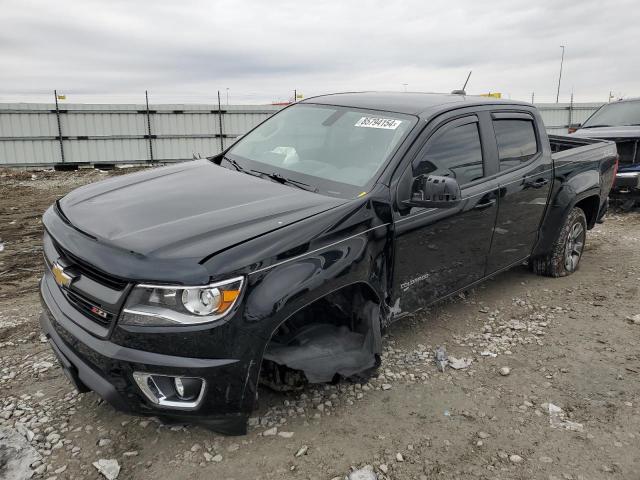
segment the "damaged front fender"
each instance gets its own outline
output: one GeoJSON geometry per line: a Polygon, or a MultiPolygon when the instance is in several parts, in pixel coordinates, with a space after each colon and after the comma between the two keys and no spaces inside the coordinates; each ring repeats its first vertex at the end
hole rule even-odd
{"type": "Polygon", "coordinates": [[[294,370],[302,371],[309,383],[319,383],[330,382],[338,375],[347,378],[362,375],[378,366],[378,360],[382,350],[381,339],[379,306],[371,301],[367,301],[361,313],[362,318],[356,322],[355,329],[351,329],[349,325],[337,325],[333,323],[325,323],[319,318],[317,323],[311,323],[300,327],[283,341],[279,336],[269,343],[263,359],[294,370]]]}

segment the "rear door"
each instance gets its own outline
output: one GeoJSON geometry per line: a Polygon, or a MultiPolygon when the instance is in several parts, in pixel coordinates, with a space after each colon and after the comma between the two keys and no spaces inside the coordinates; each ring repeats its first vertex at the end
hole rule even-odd
{"type": "Polygon", "coordinates": [[[530,253],[537,239],[539,229],[546,207],[553,178],[553,171],[549,146],[546,135],[537,124],[537,120],[532,113],[525,111],[492,111],[491,122],[495,137],[499,175],[499,204],[495,229],[486,271],[489,274],[524,260],[530,253]]]}
{"type": "Polygon", "coordinates": [[[483,277],[497,211],[497,178],[486,160],[492,156],[493,133],[481,125],[480,118],[489,115],[487,111],[464,115],[458,114],[453,118],[443,119],[424,133],[424,142],[411,162],[404,169],[400,177],[400,184],[408,177],[413,178],[421,174],[449,176],[457,179],[461,186],[463,202],[456,207],[431,209],[415,207],[407,208],[397,206],[394,216],[395,247],[394,266],[394,294],[396,315],[413,312],[446,295],[461,289],[483,277]]]}

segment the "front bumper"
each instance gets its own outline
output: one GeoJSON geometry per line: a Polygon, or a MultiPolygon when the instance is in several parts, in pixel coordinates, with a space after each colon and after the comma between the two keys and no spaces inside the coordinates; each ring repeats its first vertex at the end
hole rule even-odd
{"type": "Polygon", "coordinates": [[[615,180],[610,196],[614,198],[625,199],[640,198],[640,172],[631,171],[629,172],[617,172],[615,180]]]}
{"type": "Polygon", "coordinates": [[[48,271],[41,281],[40,289],[43,311],[40,320],[41,326],[68,377],[80,391],[92,390],[118,410],[131,414],[163,417],[182,422],[199,424],[219,432],[229,434],[246,434],[246,421],[253,406],[255,392],[249,379],[253,377],[256,362],[251,360],[192,358],[168,355],[126,347],[92,335],[73,321],[74,311],[48,271]],[[143,394],[132,378],[135,371],[177,376],[192,376],[204,378],[208,386],[202,401],[196,409],[187,411],[167,408],[151,403],[143,394]]]}

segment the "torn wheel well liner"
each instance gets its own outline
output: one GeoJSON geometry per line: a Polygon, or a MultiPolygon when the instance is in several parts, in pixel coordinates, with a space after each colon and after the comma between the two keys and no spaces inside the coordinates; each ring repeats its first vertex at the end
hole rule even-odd
{"type": "Polygon", "coordinates": [[[331,381],[338,375],[349,377],[360,375],[378,366],[381,349],[380,304],[377,296],[371,288],[361,283],[355,283],[337,290],[307,305],[290,316],[275,329],[265,348],[263,356],[263,366],[266,361],[294,370],[303,372],[309,382],[318,383],[331,381]]]}

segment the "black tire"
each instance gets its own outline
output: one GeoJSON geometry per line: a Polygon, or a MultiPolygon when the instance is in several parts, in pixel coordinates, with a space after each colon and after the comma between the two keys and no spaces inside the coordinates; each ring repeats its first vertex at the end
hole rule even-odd
{"type": "Polygon", "coordinates": [[[579,264],[584,248],[586,238],[587,224],[585,215],[582,209],[575,207],[571,211],[567,217],[550,252],[547,255],[535,258],[530,260],[530,265],[533,272],[537,274],[552,277],[561,277],[569,275],[575,272],[578,268],[579,264]]]}

